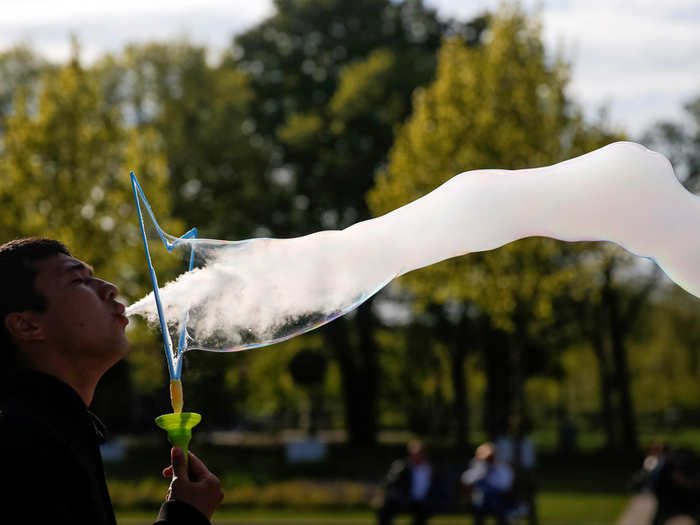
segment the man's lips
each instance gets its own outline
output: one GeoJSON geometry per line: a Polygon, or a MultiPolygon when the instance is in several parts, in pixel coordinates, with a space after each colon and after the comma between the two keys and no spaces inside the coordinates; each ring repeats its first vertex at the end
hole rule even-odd
{"type": "Polygon", "coordinates": [[[129,320],[125,315],[118,313],[119,314],[114,314],[114,315],[125,328],[129,323],[129,320]]]}
{"type": "Polygon", "coordinates": [[[124,315],[125,309],[125,305],[115,300],[115,307],[116,311],[113,314],[119,321],[124,329],[129,323],[129,319],[124,315]]]}

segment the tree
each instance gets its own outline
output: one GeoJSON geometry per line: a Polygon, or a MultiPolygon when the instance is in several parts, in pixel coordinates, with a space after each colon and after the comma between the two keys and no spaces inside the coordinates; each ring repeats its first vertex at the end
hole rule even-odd
{"type": "MultiPolygon", "coordinates": [[[[419,1],[362,0],[355,2],[336,0],[277,0],[275,15],[235,39],[229,59],[249,74],[258,103],[254,108],[251,121],[257,133],[270,145],[276,173],[288,195],[287,206],[280,205],[272,217],[270,228],[276,236],[307,234],[319,229],[337,229],[371,216],[363,198],[372,185],[376,169],[383,164],[394,137],[393,130],[410,112],[411,95],[415,87],[427,82],[433,74],[436,50],[449,27],[419,1]]],[[[354,318],[337,320],[323,330],[324,339],[341,369],[346,428],[352,442],[369,444],[375,440],[378,428],[379,359],[375,335],[378,322],[370,301],[358,309],[354,318]]]]}
{"type": "MultiPolygon", "coordinates": [[[[599,252],[601,256],[597,264],[598,278],[593,279],[584,303],[579,305],[578,310],[582,328],[590,341],[598,362],[601,391],[601,414],[606,437],[606,447],[612,449],[635,450],[639,448],[631,375],[627,347],[635,326],[645,313],[651,296],[661,285],[661,273],[655,265],[646,276],[634,269],[634,258],[617,247],[607,247],[599,252]]],[[[700,142],[700,99],[687,103],[686,108],[696,126],[688,130],[681,124],[666,121],[658,123],[642,136],[642,142],[649,147],[663,153],[670,159],[682,183],[691,191],[695,189],[700,171],[700,158],[697,147],[700,142]]]]}
{"type": "Polygon", "coordinates": [[[149,125],[159,133],[170,174],[169,197],[172,203],[173,213],[191,226],[196,226],[209,237],[240,238],[251,236],[268,221],[275,203],[274,190],[265,174],[269,154],[249,123],[249,115],[256,100],[245,75],[233,65],[210,65],[207,60],[207,49],[183,41],[128,46],[120,55],[105,57],[96,67],[106,99],[131,119],[138,126],[149,125]]]}
{"type": "MultiPolygon", "coordinates": [[[[155,132],[167,162],[169,185],[159,190],[146,175],[140,179],[149,198],[162,190],[169,205],[162,207],[152,203],[157,215],[162,218],[172,213],[188,227],[196,226],[202,237],[232,239],[266,235],[265,225],[273,214],[277,191],[265,171],[269,163],[267,148],[249,125],[249,114],[256,100],[245,75],[233,65],[210,65],[205,48],[183,41],[128,46],[119,54],[104,57],[93,69],[108,105],[123,114],[135,128],[150,128],[155,132]]],[[[234,384],[227,379],[236,375],[230,370],[235,367],[244,368],[253,355],[227,356],[192,353],[186,355],[183,376],[190,406],[209,407],[205,424],[229,426],[237,422],[245,408],[246,382],[242,380],[234,384]]],[[[182,234],[185,230],[179,229],[169,233],[182,234]]]]}
{"type": "Polygon", "coordinates": [[[561,309],[572,306],[582,335],[589,342],[597,360],[601,403],[601,419],[606,438],[606,448],[633,451],[638,449],[638,435],[632,392],[632,381],[627,347],[638,323],[645,313],[651,295],[658,287],[661,271],[655,264],[650,271],[640,269],[637,259],[616,246],[608,245],[595,250],[596,259],[587,265],[581,265],[580,281],[578,293],[567,298],[561,309]]]}
{"type": "MultiPolygon", "coordinates": [[[[0,226],[4,237],[45,236],[62,240],[74,255],[91,263],[101,276],[118,284],[122,296],[133,299],[147,288],[147,276],[143,269],[143,254],[128,172],[133,168],[150,181],[155,206],[168,210],[168,200],[163,196],[169,178],[156,134],[150,128],[128,128],[116,109],[105,104],[95,77],[81,66],[76,54],[68,65],[49,70],[40,78],[36,104],[30,104],[26,90],[20,88],[14,96],[12,112],[4,120],[4,148],[0,153],[0,172],[4,173],[0,189],[0,226]]],[[[131,416],[130,378],[127,365],[119,365],[111,370],[105,381],[114,387],[100,393],[102,398],[123,409],[117,427],[127,424],[131,416]]],[[[158,347],[135,333],[134,358],[137,363],[147,351],[152,362],[161,363],[158,347]]],[[[179,228],[179,223],[166,219],[164,226],[179,228]]],[[[161,261],[166,268],[168,261],[161,261]]]]}
{"type": "MultiPolygon", "coordinates": [[[[490,19],[488,37],[478,46],[470,47],[459,37],[447,40],[440,49],[436,81],[415,96],[413,114],[399,132],[386,168],[367,197],[374,214],[384,213],[423,195],[454,175],[467,170],[492,167],[515,169],[550,164],[588,151],[609,141],[610,135],[583,122],[580,111],[565,94],[569,68],[561,58],[551,60],[546,56],[538,21],[525,15],[517,5],[506,5],[490,19]]],[[[411,290],[420,304],[456,302],[471,303],[488,316],[484,341],[484,358],[489,381],[486,411],[491,417],[491,432],[498,430],[510,413],[521,414],[524,410],[524,381],[527,370],[525,364],[537,359],[543,351],[541,338],[554,324],[556,299],[574,279],[578,248],[549,239],[525,239],[493,251],[448,260],[404,277],[401,282],[411,290]]],[[[464,381],[464,374],[455,374],[455,381],[464,381]]],[[[455,356],[461,351],[455,345],[455,356]]]]}
{"type": "Polygon", "coordinates": [[[643,134],[641,142],[653,149],[662,152],[671,162],[685,187],[690,191],[697,191],[697,184],[700,177],[700,96],[685,104],[685,109],[692,124],[688,126],[683,123],[668,121],[658,122],[643,134]]]}
{"type": "MultiPolygon", "coordinates": [[[[635,450],[639,447],[627,351],[627,342],[635,325],[643,314],[652,293],[659,287],[661,273],[656,266],[647,276],[640,278],[635,271],[629,272],[634,260],[618,248],[611,247],[604,251],[599,265],[601,278],[595,288],[591,288],[582,312],[582,326],[590,339],[598,361],[601,389],[602,417],[608,448],[615,449],[635,450]],[[633,274],[633,279],[621,279],[618,275],[633,274]]],[[[700,142],[700,98],[687,104],[686,108],[695,124],[694,129],[687,130],[683,125],[666,121],[658,123],[643,135],[642,142],[649,147],[665,154],[671,161],[684,186],[693,192],[700,172],[700,157],[697,146],[700,142]]]]}
{"type": "Polygon", "coordinates": [[[37,55],[29,48],[25,46],[17,46],[0,53],[0,132],[3,131],[2,122],[5,117],[11,113],[16,90],[21,87],[30,93],[34,94],[33,88],[37,85],[41,73],[49,67],[42,58],[37,55]]]}

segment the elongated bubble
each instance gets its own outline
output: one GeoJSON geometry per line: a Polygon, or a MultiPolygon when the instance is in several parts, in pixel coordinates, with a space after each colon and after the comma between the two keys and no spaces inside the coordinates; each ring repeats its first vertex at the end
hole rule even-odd
{"type": "MultiPolygon", "coordinates": [[[[341,231],[324,231],[293,239],[253,239],[237,242],[201,239],[182,239],[172,251],[181,251],[183,260],[194,252],[194,269],[183,273],[160,289],[164,314],[174,340],[187,328],[182,349],[236,351],[270,344],[306,332],[352,310],[399,275],[455,256],[494,249],[523,237],[542,236],[568,241],[613,241],[636,255],[653,258],[672,280],[691,293],[700,297],[700,244],[695,237],[700,220],[700,199],[683,188],[666,158],[635,143],[618,142],[576,158],[546,167],[513,171],[495,169],[471,171],[457,175],[427,195],[378,218],[361,222],[341,231]]],[[[152,293],[127,308],[127,315],[142,315],[151,323],[159,322],[152,293]]]]}

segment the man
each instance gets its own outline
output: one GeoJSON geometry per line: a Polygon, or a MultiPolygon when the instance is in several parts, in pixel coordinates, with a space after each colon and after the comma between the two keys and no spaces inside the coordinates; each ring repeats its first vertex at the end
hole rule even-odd
{"type": "MultiPolygon", "coordinates": [[[[88,409],[98,382],[104,373],[128,353],[129,343],[124,332],[128,320],[124,315],[124,305],[116,301],[117,287],[94,276],[91,267],[77,259],[58,241],[32,238],[12,241],[0,246],[0,465],[3,479],[0,485],[0,505],[5,516],[15,516],[14,522],[65,524],[115,524],[115,518],[105,480],[99,446],[104,439],[104,426],[88,409]]],[[[172,449],[172,465],[163,471],[163,475],[172,478],[167,500],[160,509],[157,524],[207,524],[222,497],[219,480],[190,452],[188,469],[181,449],[172,449]]]]}
{"type": "Polygon", "coordinates": [[[660,525],[671,522],[676,516],[690,516],[696,524],[700,518],[700,458],[694,452],[680,449],[672,449],[667,445],[657,445],[645,459],[644,464],[645,469],[648,473],[649,488],[656,499],[657,505],[651,525],[660,525]]]}
{"type": "Polygon", "coordinates": [[[433,471],[422,443],[416,440],[411,440],[407,445],[408,458],[404,460],[398,460],[393,463],[387,476],[384,501],[377,515],[379,525],[390,525],[396,515],[410,513],[413,517],[412,525],[424,525],[433,511],[435,485],[433,481],[433,471]]]}

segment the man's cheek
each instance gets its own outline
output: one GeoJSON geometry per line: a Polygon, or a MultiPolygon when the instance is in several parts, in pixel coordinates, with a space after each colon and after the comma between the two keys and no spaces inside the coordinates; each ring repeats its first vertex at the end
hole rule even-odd
{"type": "Polygon", "coordinates": [[[86,319],[78,312],[72,312],[69,318],[71,321],[71,325],[76,329],[81,330],[85,330],[90,324],[87,319],[86,319]]]}

